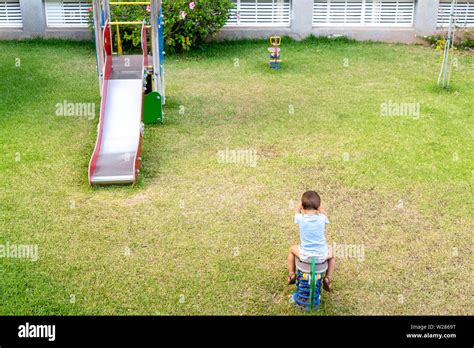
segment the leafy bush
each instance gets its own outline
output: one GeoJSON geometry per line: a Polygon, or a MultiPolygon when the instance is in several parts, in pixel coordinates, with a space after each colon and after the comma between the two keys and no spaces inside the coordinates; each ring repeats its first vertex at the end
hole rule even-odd
{"type": "MultiPolygon", "coordinates": [[[[455,38],[454,43],[455,48],[462,49],[470,49],[474,48],[474,32],[469,30],[457,30],[455,38]]],[[[446,43],[445,36],[438,34],[431,36],[425,36],[424,39],[433,47],[437,50],[443,50],[446,43]]]]}
{"type": "Polygon", "coordinates": [[[463,46],[467,48],[474,49],[474,38],[469,38],[463,41],[463,46]]]}
{"type": "MultiPolygon", "coordinates": [[[[186,51],[200,46],[209,38],[219,32],[221,28],[225,25],[230,15],[230,11],[234,5],[231,0],[163,0],[162,7],[163,11],[164,33],[166,50],[170,52],[181,51],[186,51]]],[[[148,6],[128,5],[118,5],[111,8],[111,13],[112,21],[142,21],[144,18],[149,19],[148,6]]],[[[140,26],[121,25],[119,29],[123,49],[128,52],[133,51],[140,47],[140,26]]],[[[113,27],[114,39],[114,49],[117,49],[117,28],[113,27]]]]}
{"type": "Polygon", "coordinates": [[[215,35],[226,23],[230,15],[230,11],[234,5],[231,0],[198,0],[190,2],[186,0],[164,0],[163,6],[165,33],[165,39],[167,47],[173,50],[188,50],[193,47],[202,45],[208,37],[215,35]]]}

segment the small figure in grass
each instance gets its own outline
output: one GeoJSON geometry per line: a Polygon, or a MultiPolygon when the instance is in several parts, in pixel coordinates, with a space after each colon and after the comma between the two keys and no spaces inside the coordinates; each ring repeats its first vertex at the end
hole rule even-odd
{"type": "Polygon", "coordinates": [[[280,57],[280,53],[281,37],[276,36],[272,36],[271,38],[270,36],[270,42],[272,46],[272,47],[267,48],[270,53],[270,62],[269,62],[271,69],[276,70],[280,69],[280,64],[281,62],[280,57]]]}
{"type": "Polygon", "coordinates": [[[335,268],[335,260],[331,246],[327,245],[325,235],[325,225],[330,223],[321,204],[321,199],[318,193],[314,191],[308,191],[303,194],[301,201],[295,208],[295,223],[299,225],[300,237],[300,245],[294,245],[289,248],[288,259],[288,267],[289,271],[288,280],[288,284],[294,284],[296,280],[295,256],[299,257],[301,261],[310,263],[314,256],[316,263],[322,263],[328,260],[328,268],[323,283],[323,288],[327,291],[331,291],[331,284],[332,278],[335,268]]]}

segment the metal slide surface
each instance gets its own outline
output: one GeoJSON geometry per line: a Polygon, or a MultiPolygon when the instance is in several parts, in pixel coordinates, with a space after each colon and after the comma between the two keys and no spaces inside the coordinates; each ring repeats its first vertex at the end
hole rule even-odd
{"type": "Polygon", "coordinates": [[[91,179],[93,184],[132,183],[135,181],[135,157],[140,141],[142,106],[142,80],[128,79],[126,80],[109,80],[105,106],[104,120],[99,154],[96,164],[95,170],[91,179]]]}
{"type": "MultiPolygon", "coordinates": [[[[89,181],[91,185],[120,184],[127,184],[136,183],[140,161],[142,129],[144,81],[143,74],[147,56],[125,56],[121,58],[112,58],[110,46],[110,36],[104,36],[107,54],[102,95],[101,112],[96,145],[89,166],[89,181]]],[[[105,33],[110,33],[106,25],[105,33]]]]}

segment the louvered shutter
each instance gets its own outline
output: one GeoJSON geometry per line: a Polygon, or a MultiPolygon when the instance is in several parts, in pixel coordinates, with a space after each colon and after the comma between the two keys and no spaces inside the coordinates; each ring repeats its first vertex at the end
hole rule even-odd
{"type": "Polygon", "coordinates": [[[22,28],[22,17],[20,5],[19,0],[0,0],[0,28],[22,28]]]}
{"type": "MultiPolygon", "coordinates": [[[[474,27],[474,1],[462,1],[458,0],[454,5],[454,17],[458,26],[465,27],[474,27]]],[[[449,26],[450,17],[451,11],[451,1],[445,0],[441,0],[439,4],[437,20],[437,27],[445,27],[449,26]]]]}
{"type": "Polygon", "coordinates": [[[227,23],[227,26],[290,26],[291,22],[291,0],[233,0],[235,6],[231,12],[231,16],[227,23]]]}
{"type": "Polygon", "coordinates": [[[383,25],[398,26],[410,26],[413,24],[414,10],[414,0],[366,0],[365,9],[365,14],[364,23],[367,25],[378,25],[385,26],[383,25]]]}
{"type": "Polygon", "coordinates": [[[413,22],[415,2],[414,0],[314,0],[313,7],[313,26],[412,26],[413,22]]]}
{"type": "Polygon", "coordinates": [[[60,1],[56,0],[46,0],[45,5],[47,23],[48,27],[57,27],[86,28],[88,25],[88,12],[92,5],[89,1],[80,1],[64,0],[60,1]]]}

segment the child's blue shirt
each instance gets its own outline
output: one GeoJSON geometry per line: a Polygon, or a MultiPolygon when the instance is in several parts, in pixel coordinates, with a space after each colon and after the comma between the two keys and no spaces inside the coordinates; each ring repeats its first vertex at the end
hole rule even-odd
{"type": "Polygon", "coordinates": [[[330,223],[327,216],[323,214],[307,215],[297,213],[299,214],[295,214],[295,223],[299,225],[301,242],[300,247],[301,252],[308,256],[314,256],[318,258],[325,259],[328,251],[325,236],[325,225],[330,223]]]}

